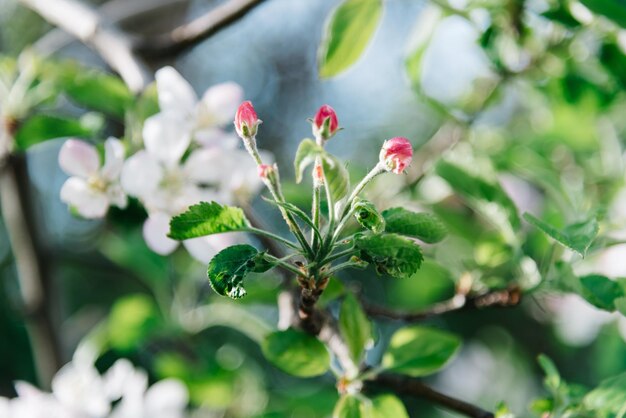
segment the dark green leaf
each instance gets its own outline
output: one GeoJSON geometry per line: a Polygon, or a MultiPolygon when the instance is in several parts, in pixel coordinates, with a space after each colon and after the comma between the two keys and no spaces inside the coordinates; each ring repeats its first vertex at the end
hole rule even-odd
{"type": "Polygon", "coordinates": [[[602,15],[616,23],[623,28],[626,28],[626,4],[621,0],[581,0],[581,3],[591,10],[593,12],[597,14],[602,15]]]}
{"type": "Polygon", "coordinates": [[[346,0],[333,12],[328,23],[319,51],[319,75],[324,78],[335,76],[345,70],[357,61],[365,49],[373,35],[381,16],[383,7],[381,0],[346,0]]]}
{"type": "Polygon", "coordinates": [[[79,119],[39,114],[27,119],[19,128],[15,136],[15,141],[18,148],[24,150],[32,146],[47,140],[65,137],[92,137],[95,133],[93,128],[79,119]]]}
{"type": "Polygon", "coordinates": [[[215,202],[202,202],[190,207],[187,211],[173,218],[170,222],[170,231],[168,236],[174,239],[183,240],[220,233],[246,230],[249,226],[249,222],[245,217],[243,210],[235,207],[223,206],[215,202]]]}
{"type": "Polygon", "coordinates": [[[571,224],[564,229],[560,230],[526,212],[523,216],[526,221],[557,241],[561,244],[575,251],[584,257],[588,249],[598,234],[599,227],[596,219],[592,218],[587,221],[571,224]]]}
{"type": "Polygon", "coordinates": [[[379,233],[385,230],[385,220],[378,211],[372,202],[358,197],[354,201],[352,205],[355,217],[358,223],[365,228],[375,233],[379,233]]]}
{"type": "Polygon", "coordinates": [[[624,297],[624,291],[618,283],[604,276],[598,275],[590,275],[579,278],[582,286],[582,295],[588,302],[601,309],[609,311],[614,311],[616,308],[615,303],[615,299],[624,297]]]}
{"type": "Polygon", "coordinates": [[[329,187],[333,201],[337,202],[347,194],[349,186],[349,175],[347,170],[341,162],[329,154],[325,153],[323,157],[323,165],[326,187],[329,187]]]}
{"type": "Polygon", "coordinates": [[[626,403],[626,372],[616,376],[606,379],[596,388],[590,392],[584,397],[583,402],[587,408],[600,413],[609,414],[609,413],[616,414],[622,412],[626,403]]]}
{"type": "Polygon", "coordinates": [[[294,161],[294,169],[296,176],[296,182],[299,183],[302,181],[303,173],[306,168],[315,161],[315,158],[322,155],[323,149],[312,140],[307,138],[302,141],[297,149],[294,161]]]}
{"type": "Polygon", "coordinates": [[[435,215],[427,213],[420,213],[412,212],[401,207],[384,210],[382,214],[386,222],[385,232],[394,233],[414,237],[428,243],[435,243],[444,239],[447,233],[447,229],[441,220],[435,215]]]}
{"type": "Polygon", "coordinates": [[[413,275],[420,268],[423,258],[420,246],[411,240],[394,234],[364,234],[355,238],[355,247],[360,250],[360,255],[362,259],[375,265],[376,269],[379,274],[385,274],[397,278],[407,278],[413,275]]]}
{"type": "Polygon", "coordinates": [[[253,272],[260,273],[267,271],[272,267],[271,263],[267,262],[263,256],[263,253],[259,253],[254,247],[245,244],[228,247],[216,254],[210,262],[207,271],[210,283],[212,287],[218,294],[236,299],[245,296],[246,292],[243,286],[243,280],[247,273],[253,272]]]}
{"type": "Polygon", "coordinates": [[[623,315],[626,316],[626,297],[619,297],[614,300],[615,309],[623,315]]]}
{"type": "Polygon", "coordinates": [[[371,332],[371,324],[354,295],[349,293],[342,304],[339,316],[339,327],[347,345],[354,362],[358,364],[364,351],[366,346],[372,337],[371,332]]]}
{"type": "Polygon", "coordinates": [[[436,173],[450,184],[451,187],[459,194],[465,198],[488,203],[494,203],[500,206],[506,214],[507,219],[510,225],[515,229],[519,228],[520,222],[516,206],[500,185],[496,182],[490,182],[485,179],[476,176],[470,173],[463,168],[447,161],[441,160],[436,166],[436,173]]]}
{"type": "Polygon", "coordinates": [[[416,377],[430,375],[445,366],[457,352],[461,345],[461,341],[457,336],[440,330],[418,326],[411,326],[399,330],[393,335],[389,346],[383,357],[382,365],[385,369],[416,377]]]}
{"type": "Polygon", "coordinates": [[[316,376],[324,373],[330,368],[330,357],[324,345],[314,337],[306,333],[292,329],[274,332],[268,335],[262,344],[262,350],[266,358],[272,363],[284,371],[295,376],[306,377],[316,376]]]}

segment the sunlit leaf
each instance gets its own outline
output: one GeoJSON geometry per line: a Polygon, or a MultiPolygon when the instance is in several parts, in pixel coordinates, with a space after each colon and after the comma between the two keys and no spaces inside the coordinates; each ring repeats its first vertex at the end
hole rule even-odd
{"type": "Polygon", "coordinates": [[[81,119],[39,114],[27,119],[19,128],[15,136],[15,141],[18,148],[24,150],[32,146],[47,140],[65,137],[93,137],[95,132],[92,126],[81,119]]]}
{"type": "Polygon", "coordinates": [[[394,233],[414,237],[428,243],[435,243],[444,239],[447,233],[447,229],[441,220],[435,215],[427,213],[418,213],[410,211],[401,207],[384,210],[382,214],[386,222],[385,231],[389,233],[394,233]]]}
{"type": "Polygon", "coordinates": [[[623,411],[626,404],[626,372],[616,376],[603,380],[599,386],[587,394],[583,400],[584,405],[591,410],[606,414],[617,414],[623,411]]]}
{"type": "Polygon", "coordinates": [[[450,361],[460,348],[461,344],[459,337],[444,331],[420,326],[411,326],[399,330],[393,335],[389,346],[383,357],[382,365],[385,369],[415,377],[430,375],[443,367],[450,361]]]}
{"type": "Polygon", "coordinates": [[[170,222],[170,231],[168,236],[174,239],[184,240],[214,234],[227,232],[240,231],[244,231],[249,226],[249,222],[245,217],[243,210],[235,207],[223,206],[215,202],[202,202],[190,207],[187,211],[173,218],[170,222]]]}
{"type": "Polygon", "coordinates": [[[111,310],[108,320],[108,332],[110,344],[115,348],[121,350],[131,350],[136,348],[147,338],[159,329],[162,325],[162,321],[157,307],[153,300],[146,295],[139,294],[135,295],[128,295],[116,301],[111,310]]]}
{"type": "Polygon", "coordinates": [[[339,317],[339,327],[347,345],[353,360],[358,364],[367,344],[371,339],[371,324],[364,312],[360,304],[353,294],[348,293],[341,306],[339,317]]]}
{"type": "Polygon", "coordinates": [[[307,138],[302,141],[297,149],[294,161],[294,169],[296,176],[296,182],[299,183],[302,181],[303,173],[306,168],[315,161],[315,158],[319,156],[324,152],[323,149],[312,140],[307,138]]]}
{"type": "Polygon", "coordinates": [[[330,368],[330,357],[324,345],[314,337],[306,333],[292,329],[274,332],[268,335],[262,344],[262,350],[266,358],[277,367],[290,374],[302,377],[311,377],[323,374],[330,368]]]}
{"type": "Polygon", "coordinates": [[[584,257],[588,249],[598,234],[599,228],[596,218],[592,218],[586,221],[581,222],[569,225],[562,230],[560,230],[528,213],[524,213],[524,218],[527,222],[534,226],[561,244],[575,251],[584,257]]]}
{"type": "Polygon", "coordinates": [[[319,75],[324,78],[335,76],[354,64],[362,54],[370,41],[378,25],[383,9],[382,0],[346,0],[332,13],[319,49],[319,75]]]}

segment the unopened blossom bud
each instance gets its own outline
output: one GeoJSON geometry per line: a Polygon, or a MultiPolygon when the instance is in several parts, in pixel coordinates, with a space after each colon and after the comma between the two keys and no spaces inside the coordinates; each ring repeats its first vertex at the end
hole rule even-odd
{"type": "Polygon", "coordinates": [[[413,153],[412,145],[407,138],[401,137],[395,137],[384,142],[383,146],[380,152],[379,159],[381,164],[385,170],[398,174],[402,173],[411,162],[413,153]]]}
{"type": "Polygon", "coordinates": [[[328,105],[324,105],[319,108],[313,120],[313,133],[315,137],[320,137],[326,140],[332,137],[337,132],[339,128],[337,115],[332,107],[328,105]]]}
{"type": "Polygon", "coordinates": [[[258,126],[261,122],[258,117],[251,102],[249,101],[244,101],[239,107],[236,113],[234,124],[237,134],[243,139],[248,139],[256,136],[258,126]]]}

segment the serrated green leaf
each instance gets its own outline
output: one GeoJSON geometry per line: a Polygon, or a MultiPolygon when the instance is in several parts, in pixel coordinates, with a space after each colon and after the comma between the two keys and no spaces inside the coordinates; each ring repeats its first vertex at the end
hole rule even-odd
{"type": "Polygon", "coordinates": [[[239,231],[244,231],[249,227],[249,223],[244,214],[243,210],[235,207],[223,206],[215,202],[202,202],[190,207],[187,211],[173,218],[170,222],[170,229],[168,237],[178,240],[184,240],[219,233],[239,231]]]}
{"type": "Polygon", "coordinates": [[[578,253],[584,258],[588,249],[598,234],[599,228],[596,218],[592,218],[586,221],[569,225],[565,229],[560,230],[528,213],[524,213],[523,217],[527,222],[536,227],[544,233],[566,247],[571,249],[578,253]]]}
{"type": "Polygon", "coordinates": [[[397,396],[390,394],[386,394],[375,397],[372,401],[372,407],[373,411],[372,418],[409,418],[409,415],[403,403],[397,396]]]}
{"type": "Polygon", "coordinates": [[[375,233],[379,233],[385,230],[385,220],[378,211],[372,202],[358,197],[353,201],[352,207],[354,211],[354,215],[358,223],[365,228],[375,233]]]}
{"type": "Polygon", "coordinates": [[[500,185],[496,182],[490,182],[485,179],[473,175],[463,168],[455,164],[442,160],[436,164],[436,173],[441,177],[460,195],[466,198],[491,204],[495,203],[503,209],[509,224],[516,231],[520,226],[520,221],[516,206],[500,185]]]}
{"type": "Polygon", "coordinates": [[[326,183],[326,187],[329,187],[332,198],[334,202],[337,202],[347,194],[349,187],[349,174],[343,163],[328,153],[324,153],[322,162],[323,166],[325,179],[326,183]]]}
{"type": "Polygon", "coordinates": [[[352,359],[358,364],[367,344],[372,338],[371,324],[367,317],[363,311],[360,304],[353,294],[349,293],[346,297],[341,306],[339,317],[339,327],[350,352],[352,359]]]}
{"type": "Polygon", "coordinates": [[[25,150],[30,147],[39,143],[52,139],[67,137],[92,137],[96,132],[87,124],[82,123],[80,119],[38,114],[27,119],[19,128],[15,136],[15,142],[19,150],[25,150]]]}
{"type": "Polygon", "coordinates": [[[583,5],[584,5],[594,13],[602,15],[616,23],[623,28],[626,28],[626,5],[623,1],[617,0],[580,0],[583,5]]]}
{"type": "Polygon", "coordinates": [[[299,331],[290,328],[284,331],[278,331],[270,334],[266,337],[261,346],[263,352],[266,358],[277,367],[290,374],[302,377],[310,377],[323,374],[330,368],[330,357],[324,345],[314,337],[306,333],[299,331]]]}
{"type": "Polygon", "coordinates": [[[420,246],[411,240],[395,234],[372,234],[368,233],[355,237],[355,246],[360,252],[360,257],[364,260],[375,265],[376,269],[379,274],[385,274],[395,278],[408,278],[417,272],[421,265],[423,258],[420,246]]]}
{"type": "Polygon", "coordinates": [[[296,176],[296,182],[299,183],[302,181],[303,173],[306,168],[315,161],[315,158],[322,155],[324,151],[314,140],[306,138],[302,141],[297,149],[294,161],[294,169],[296,176]]]}
{"type": "Polygon", "coordinates": [[[236,299],[245,296],[246,292],[243,286],[243,279],[249,272],[261,273],[270,269],[273,265],[263,258],[263,253],[259,253],[256,248],[246,244],[230,246],[221,251],[212,258],[209,264],[207,272],[211,286],[218,294],[236,299]]]}
{"type": "Polygon", "coordinates": [[[375,31],[379,23],[383,8],[382,0],[346,0],[333,12],[328,23],[318,52],[319,60],[319,75],[323,78],[335,76],[345,70],[357,61],[364,51],[375,31]]]}
{"type": "Polygon", "coordinates": [[[458,351],[461,345],[460,338],[450,333],[436,329],[419,326],[411,326],[399,330],[393,335],[389,346],[383,357],[382,365],[385,369],[415,377],[430,375],[444,367],[458,351]]]}
{"type": "Polygon", "coordinates": [[[447,230],[443,222],[435,215],[427,213],[418,213],[407,210],[401,207],[386,209],[382,214],[386,222],[385,231],[389,233],[395,233],[416,238],[428,243],[435,243],[444,239],[447,234],[447,230]]]}
{"type": "Polygon", "coordinates": [[[545,377],[544,382],[547,388],[553,391],[557,390],[561,383],[560,375],[556,367],[550,358],[542,354],[538,356],[538,362],[545,373],[545,377]]]}
{"type": "Polygon", "coordinates": [[[589,409],[597,413],[608,414],[617,414],[622,411],[626,402],[626,372],[616,376],[603,380],[598,387],[589,392],[583,399],[584,405],[589,409]]]}
{"type": "Polygon", "coordinates": [[[598,275],[588,275],[580,278],[580,282],[582,286],[582,291],[581,295],[590,303],[597,307],[611,312],[616,309],[615,303],[615,299],[625,297],[623,288],[616,282],[604,276],[598,275]]]}

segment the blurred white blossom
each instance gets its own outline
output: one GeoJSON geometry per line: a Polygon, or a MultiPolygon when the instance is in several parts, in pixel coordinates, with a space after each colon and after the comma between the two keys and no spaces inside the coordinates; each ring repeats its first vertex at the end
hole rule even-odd
{"type": "Polygon", "coordinates": [[[104,164],[101,164],[98,152],[94,146],[83,141],[72,139],[65,142],[59,154],[59,163],[62,169],[71,176],[64,184],[61,190],[61,200],[71,206],[82,216],[86,218],[99,218],[104,216],[111,205],[123,208],[127,205],[127,198],[119,183],[119,179],[124,160],[124,147],[120,140],[113,138],[108,138],[105,143],[105,151],[104,164]]]}
{"type": "Polygon", "coordinates": [[[186,407],[188,403],[188,393],[186,387],[180,382],[174,379],[165,379],[149,387],[146,373],[134,367],[128,360],[122,359],[117,361],[104,375],[100,375],[93,363],[93,359],[85,356],[75,355],[73,361],[63,367],[53,379],[51,393],[44,392],[25,382],[17,382],[15,386],[18,396],[12,399],[0,398],[0,418],[182,418],[186,416],[186,407]]]}

